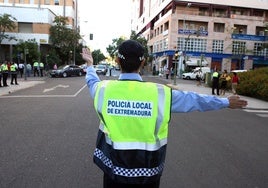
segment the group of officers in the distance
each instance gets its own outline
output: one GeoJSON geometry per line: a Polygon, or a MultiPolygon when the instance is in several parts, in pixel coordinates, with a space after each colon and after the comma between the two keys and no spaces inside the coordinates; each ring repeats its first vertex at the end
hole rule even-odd
{"type": "Polygon", "coordinates": [[[29,77],[33,75],[34,77],[38,76],[43,77],[44,75],[44,63],[36,61],[34,61],[32,65],[29,63],[26,64],[26,68],[25,65],[23,62],[18,63],[5,61],[2,64],[0,61],[0,87],[7,87],[9,86],[7,82],[8,82],[8,78],[10,77],[10,84],[13,85],[17,85],[19,84],[17,79],[18,75],[19,74],[22,79],[24,73],[26,72],[26,74],[25,76],[29,77]]]}

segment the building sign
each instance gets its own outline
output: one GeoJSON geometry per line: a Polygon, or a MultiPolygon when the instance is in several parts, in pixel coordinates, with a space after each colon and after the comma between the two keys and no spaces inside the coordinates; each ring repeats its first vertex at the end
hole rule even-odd
{"type": "Polygon", "coordinates": [[[264,36],[249,35],[241,34],[232,34],[232,39],[241,40],[257,41],[264,41],[268,40],[268,37],[264,36]]]}
{"type": "Polygon", "coordinates": [[[193,30],[183,29],[179,29],[178,32],[178,34],[191,35],[197,35],[195,34],[199,33],[199,35],[204,36],[208,36],[208,31],[202,30],[193,30]]]}
{"type": "Polygon", "coordinates": [[[42,44],[47,44],[47,40],[45,39],[41,39],[38,41],[42,44]]]}

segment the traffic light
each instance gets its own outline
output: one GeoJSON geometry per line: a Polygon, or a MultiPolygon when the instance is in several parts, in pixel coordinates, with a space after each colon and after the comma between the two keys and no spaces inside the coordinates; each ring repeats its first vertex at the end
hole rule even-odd
{"type": "Polygon", "coordinates": [[[93,40],[93,34],[90,34],[90,38],[89,36],[90,40],[93,40]]]}
{"type": "Polygon", "coordinates": [[[179,52],[177,51],[175,51],[174,58],[176,60],[178,60],[179,54],[179,52]]]}

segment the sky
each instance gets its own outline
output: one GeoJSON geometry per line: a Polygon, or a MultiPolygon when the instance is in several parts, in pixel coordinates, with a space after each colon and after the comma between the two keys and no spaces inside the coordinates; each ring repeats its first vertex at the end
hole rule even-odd
{"type": "Polygon", "coordinates": [[[80,14],[81,35],[82,35],[84,39],[87,39],[88,43],[87,43],[91,50],[101,49],[102,53],[107,54],[106,48],[110,44],[112,44],[112,39],[118,38],[122,36],[129,38],[131,30],[131,0],[79,0],[78,3],[80,14]],[[93,35],[93,40],[89,42],[89,35],[91,32],[93,35]]]}

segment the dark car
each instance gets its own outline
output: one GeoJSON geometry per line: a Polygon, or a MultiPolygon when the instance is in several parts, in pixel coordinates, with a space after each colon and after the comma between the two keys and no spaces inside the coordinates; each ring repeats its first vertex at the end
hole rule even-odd
{"type": "Polygon", "coordinates": [[[51,70],[49,74],[50,74],[51,77],[60,77],[77,76],[82,76],[84,73],[82,68],[76,65],[64,65],[66,66],[61,66],[57,69],[55,70],[51,70]]]}
{"type": "Polygon", "coordinates": [[[88,65],[85,64],[78,66],[83,69],[83,74],[86,74],[87,66],[88,65]]]}
{"type": "Polygon", "coordinates": [[[106,75],[106,74],[108,70],[107,66],[103,64],[99,64],[95,66],[95,69],[97,74],[101,74],[106,75]]]}

